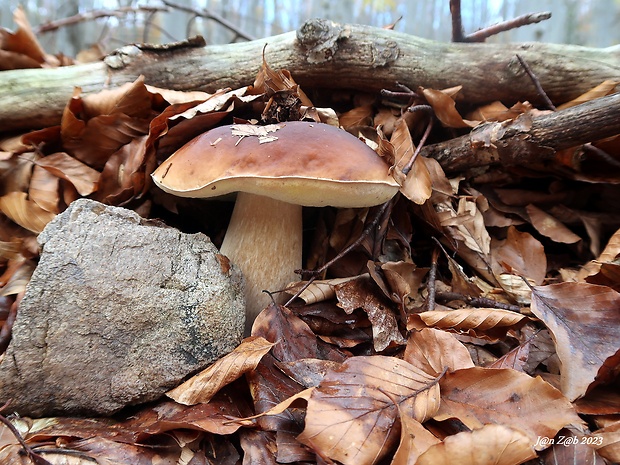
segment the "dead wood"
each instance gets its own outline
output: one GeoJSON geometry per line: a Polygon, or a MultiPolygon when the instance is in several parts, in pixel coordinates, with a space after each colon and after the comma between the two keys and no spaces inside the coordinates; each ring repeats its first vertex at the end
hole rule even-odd
{"type": "Polygon", "coordinates": [[[453,172],[497,164],[505,166],[530,166],[534,164],[541,164],[552,157],[558,151],[620,134],[620,92],[612,95],[600,98],[567,109],[532,118],[528,112],[517,119],[503,123],[491,122],[479,125],[466,135],[424,147],[420,154],[436,159],[446,171],[453,172]]]}
{"type": "Polygon", "coordinates": [[[462,100],[477,103],[499,100],[509,103],[518,100],[538,100],[536,90],[516,58],[517,53],[532,67],[550,98],[557,103],[569,100],[607,79],[620,80],[620,46],[598,49],[564,45],[534,43],[520,44],[442,43],[384,29],[366,26],[338,24],[323,20],[310,20],[296,31],[249,42],[201,47],[192,46],[155,49],[137,45],[126,46],[107,57],[105,62],[50,69],[4,71],[0,75],[0,129],[5,130],[21,130],[58,124],[63,109],[76,87],[88,94],[130,82],[143,74],[147,84],[171,89],[212,91],[226,87],[236,88],[252,83],[261,65],[263,47],[267,44],[265,58],[273,69],[288,69],[303,89],[332,88],[376,92],[383,88],[394,88],[396,81],[413,88],[421,86],[441,89],[462,84],[462,100]]]}

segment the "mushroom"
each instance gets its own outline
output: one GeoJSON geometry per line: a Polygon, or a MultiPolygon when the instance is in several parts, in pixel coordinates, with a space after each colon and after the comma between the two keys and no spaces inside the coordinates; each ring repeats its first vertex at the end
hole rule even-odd
{"type": "Polygon", "coordinates": [[[260,311],[270,303],[270,298],[262,290],[281,290],[289,283],[298,279],[294,272],[302,266],[302,206],[367,207],[384,203],[395,195],[400,187],[388,173],[388,166],[369,146],[344,130],[326,124],[295,121],[266,126],[238,125],[220,126],[198,136],[174,153],[151,174],[155,184],[165,191],[177,196],[203,198],[238,192],[231,220],[220,251],[240,267],[245,277],[246,317],[246,334],[260,311]]]}

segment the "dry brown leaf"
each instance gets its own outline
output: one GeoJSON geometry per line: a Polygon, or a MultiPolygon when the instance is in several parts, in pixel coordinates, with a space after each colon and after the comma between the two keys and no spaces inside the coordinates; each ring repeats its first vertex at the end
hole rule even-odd
{"type": "Polygon", "coordinates": [[[389,262],[381,264],[382,271],[390,291],[385,295],[390,296],[390,294],[398,296],[398,301],[406,305],[408,299],[414,299],[417,297],[423,281],[428,271],[426,268],[419,268],[413,263],[402,261],[397,262],[389,262]]]}
{"type": "Polygon", "coordinates": [[[0,173],[0,180],[3,192],[20,191],[27,191],[31,180],[33,165],[36,160],[41,156],[34,152],[26,152],[18,155],[14,154],[10,154],[8,158],[2,162],[0,173]]]}
{"type": "Polygon", "coordinates": [[[419,458],[415,465],[517,465],[537,457],[527,436],[519,431],[503,425],[484,425],[479,429],[469,432],[463,432],[448,437],[441,443],[431,447],[419,458]]]}
{"type": "Polygon", "coordinates": [[[529,306],[531,302],[531,286],[536,284],[533,281],[527,278],[524,280],[521,276],[517,276],[513,274],[504,273],[495,276],[496,279],[503,291],[510,295],[510,297],[522,306],[529,306]]]}
{"type": "Polygon", "coordinates": [[[333,370],[340,366],[339,362],[327,360],[307,358],[289,362],[277,362],[276,365],[282,372],[301,385],[307,388],[318,386],[321,381],[329,370],[333,370]]]}
{"type": "Polygon", "coordinates": [[[550,238],[556,242],[571,244],[578,242],[582,239],[565,226],[565,225],[555,218],[532,204],[526,205],[526,210],[532,224],[540,234],[550,238]]]}
{"type": "Polygon", "coordinates": [[[602,263],[598,273],[586,278],[586,282],[593,284],[595,284],[607,286],[619,292],[620,292],[620,263],[615,262],[613,263],[602,263]]]}
{"type": "Polygon", "coordinates": [[[438,215],[442,225],[454,239],[464,242],[465,246],[473,251],[485,255],[489,255],[491,240],[484,223],[484,219],[475,202],[469,200],[465,197],[460,197],[456,212],[450,205],[442,204],[438,205],[438,215]]]}
{"type": "Polygon", "coordinates": [[[13,19],[19,28],[13,33],[3,28],[0,32],[0,43],[4,51],[9,53],[4,55],[0,69],[18,69],[22,67],[29,68],[42,67],[43,65],[54,66],[58,66],[58,61],[53,57],[45,53],[38,41],[34,33],[23,8],[20,6],[14,10],[13,19]]]}
{"type": "Polygon", "coordinates": [[[492,256],[507,272],[530,279],[537,285],[542,284],[546,275],[547,265],[547,261],[543,245],[527,232],[520,232],[513,225],[508,228],[506,240],[492,244],[492,256]]]}
{"type": "Polygon", "coordinates": [[[432,195],[432,182],[430,174],[423,157],[417,157],[408,173],[403,173],[403,169],[407,166],[414,154],[415,149],[408,126],[402,117],[396,121],[390,140],[390,142],[394,149],[395,165],[393,168],[396,172],[394,177],[401,183],[401,192],[410,200],[417,204],[422,204],[432,195]]]}
{"type": "Polygon", "coordinates": [[[49,221],[50,221],[57,215],[44,210],[35,203],[27,198],[27,194],[23,192],[10,192],[0,198],[0,210],[13,221],[28,230],[38,234],[42,231],[49,221]]]}
{"type": "Polygon", "coordinates": [[[405,361],[393,357],[377,356],[350,357],[338,369],[328,373],[318,387],[313,391],[308,403],[304,431],[297,439],[325,457],[339,461],[346,465],[362,465],[375,463],[387,454],[399,438],[398,405],[402,414],[421,422],[434,415],[439,404],[439,390],[436,378],[419,371],[405,361]]]}
{"type": "Polygon", "coordinates": [[[369,104],[357,107],[356,107],[340,115],[338,119],[340,126],[346,129],[358,126],[369,126],[372,120],[373,112],[373,106],[369,104]]]}
{"type": "Polygon", "coordinates": [[[148,91],[153,94],[160,94],[169,104],[179,104],[193,102],[205,101],[213,95],[202,91],[180,91],[156,87],[146,84],[145,86],[148,91]]]}
{"type": "Polygon", "coordinates": [[[60,192],[60,179],[48,171],[41,167],[35,165],[33,169],[28,191],[28,195],[30,199],[43,209],[57,215],[60,211],[59,207],[60,199],[59,190],[60,192]]]}
{"type": "Polygon", "coordinates": [[[506,310],[490,308],[464,308],[460,309],[447,311],[428,311],[416,315],[427,326],[456,332],[478,338],[496,340],[503,338],[508,330],[515,330],[520,328],[529,320],[526,316],[506,310]]]}
{"type": "MultiPolygon", "coordinates": [[[[79,115],[87,121],[97,116],[108,115],[117,115],[121,114],[138,119],[149,118],[155,116],[151,109],[153,100],[153,94],[149,92],[144,82],[144,76],[139,76],[135,81],[116,87],[91,94],[79,98],[82,110],[79,115]]],[[[79,93],[73,97],[77,97],[79,93]]]]}
{"type": "Polygon", "coordinates": [[[577,281],[583,281],[588,277],[598,273],[603,263],[608,263],[616,259],[620,253],[620,228],[610,238],[606,246],[596,260],[591,261],[580,269],[576,277],[577,281]]]}
{"type": "MultiPolygon", "coordinates": [[[[336,294],[334,288],[336,285],[355,279],[355,277],[350,277],[346,278],[338,278],[326,280],[316,280],[314,281],[302,291],[298,298],[302,299],[307,305],[324,301],[335,298],[336,294]]],[[[307,285],[306,281],[290,283],[286,288],[286,292],[291,295],[295,295],[301,288],[307,285]]]]}
{"type": "Polygon", "coordinates": [[[152,107],[154,95],[148,92],[143,82],[143,77],[134,82],[127,84],[113,90],[108,90],[82,98],[80,96],[81,90],[77,87],[72,98],[64,109],[61,124],[61,136],[64,149],[72,156],[97,170],[101,170],[111,155],[124,145],[132,142],[134,138],[145,135],[149,132],[149,125],[151,120],[156,114],[152,107]]]}
{"type": "Polygon", "coordinates": [[[608,95],[615,92],[615,90],[619,83],[618,81],[606,80],[597,86],[574,99],[561,105],[556,108],[557,110],[561,110],[575,106],[589,101],[598,98],[608,95]]]}
{"type": "Polygon", "coordinates": [[[508,425],[523,431],[528,435],[532,446],[536,445],[538,437],[554,437],[559,430],[569,424],[580,425],[582,421],[562,393],[540,378],[533,378],[526,374],[510,369],[498,369],[474,367],[447,373],[440,381],[442,397],[440,408],[434,418],[441,421],[453,417],[457,418],[471,429],[476,429],[488,424],[508,425]]]}
{"type": "Polygon", "coordinates": [[[265,58],[264,50],[261,70],[258,73],[253,86],[255,92],[272,94],[281,91],[291,91],[295,93],[300,100],[302,105],[310,107],[313,106],[311,101],[295,82],[290,73],[286,70],[274,71],[268,64],[265,58]]]}
{"type": "MultiPolygon", "coordinates": [[[[455,102],[446,90],[424,89],[423,94],[427,101],[433,108],[435,114],[444,126],[452,128],[458,128],[473,127],[480,123],[477,121],[468,121],[463,119],[456,109],[455,102]]],[[[461,90],[458,87],[456,91],[461,90]]]]}
{"type": "Polygon", "coordinates": [[[499,122],[513,119],[526,112],[532,109],[532,105],[528,102],[519,102],[515,104],[510,108],[505,107],[501,102],[495,101],[490,104],[480,107],[467,115],[467,118],[471,120],[486,121],[499,121],[499,122]]]}
{"type": "Polygon", "coordinates": [[[620,420],[585,437],[586,443],[593,448],[603,457],[615,463],[620,463],[620,420]]]}
{"type": "Polygon", "coordinates": [[[91,197],[105,204],[120,205],[139,196],[149,184],[148,175],[146,148],[147,136],[133,138],[131,142],[123,146],[109,157],[101,173],[96,193],[91,197]]]}
{"type": "Polygon", "coordinates": [[[44,168],[58,178],[63,179],[72,183],[80,195],[85,196],[89,195],[97,189],[97,184],[100,175],[99,172],[93,169],[87,165],[63,152],[58,152],[40,159],[35,162],[37,166],[44,168]]]}
{"type": "Polygon", "coordinates": [[[470,353],[464,345],[453,335],[444,331],[429,328],[425,328],[419,331],[412,331],[408,340],[403,359],[422,371],[432,376],[437,376],[446,370],[451,371],[464,368],[469,368],[474,366],[470,353]]]}
{"type": "Polygon", "coordinates": [[[400,443],[391,461],[391,465],[415,465],[419,456],[432,446],[441,442],[441,441],[425,428],[422,424],[401,411],[399,405],[399,415],[401,427],[400,443]]]}
{"type": "Polygon", "coordinates": [[[36,265],[32,260],[26,260],[22,259],[18,260],[10,261],[6,271],[0,279],[1,280],[0,285],[4,284],[4,286],[0,288],[0,296],[6,296],[19,294],[25,291],[27,284],[28,284],[35,269],[36,265]],[[10,270],[10,274],[8,277],[7,274],[10,270]],[[6,284],[3,283],[6,278],[6,284]]]}
{"type": "Polygon", "coordinates": [[[564,465],[568,464],[589,465],[609,465],[595,450],[594,445],[602,443],[601,438],[591,438],[584,434],[574,429],[567,428],[560,431],[555,438],[541,438],[541,440],[553,445],[540,454],[541,464],[548,465],[564,465]]]}
{"type": "Polygon", "coordinates": [[[400,332],[395,314],[390,305],[378,292],[374,292],[371,278],[367,275],[362,275],[355,279],[335,286],[336,295],[338,300],[338,306],[344,309],[349,314],[353,313],[357,308],[363,309],[367,314],[372,325],[373,337],[373,344],[376,351],[381,352],[391,345],[404,345],[406,341],[400,332]]]}
{"type": "Polygon", "coordinates": [[[561,378],[561,390],[571,400],[582,397],[590,387],[609,377],[610,371],[617,365],[616,356],[620,347],[620,293],[604,286],[582,283],[562,283],[553,285],[536,287],[532,290],[532,312],[545,323],[553,335],[557,353],[562,363],[561,378]]]}
{"type": "Polygon", "coordinates": [[[165,394],[170,398],[184,405],[193,405],[199,403],[208,403],[220,389],[238,378],[248,371],[255,369],[262,358],[275,344],[268,341],[263,338],[246,338],[241,344],[230,353],[218,360],[206,369],[165,394]]]}
{"type": "Polygon", "coordinates": [[[420,205],[430,198],[432,194],[433,180],[428,165],[436,163],[435,159],[432,161],[424,157],[418,156],[407,175],[404,182],[401,187],[400,192],[413,202],[420,205]]]}
{"type": "Polygon", "coordinates": [[[526,363],[528,359],[530,350],[532,344],[531,340],[523,343],[508,352],[487,367],[492,368],[507,368],[519,371],[525,372],[526,363]]]}

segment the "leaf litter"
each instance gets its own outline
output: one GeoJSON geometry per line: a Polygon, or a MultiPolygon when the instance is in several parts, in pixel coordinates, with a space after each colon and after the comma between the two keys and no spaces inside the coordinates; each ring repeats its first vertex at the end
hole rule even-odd
{"type": "MultiPolygon", "coordinates": [[[[364,140],[383,157],[402,189],[385,218],[356,242],[379,208],[337,211],[328,208],[310,212],[315,234],[307,249],[308,267],[316,270],[352,243],[358,245],[327,268],[288,307],[270,305],[257,317],[252,334],[234,351],[168,393],[168,398],[118,418],[10,418],[23,441],[50,463],[231,463],[251,461],[264,463],[423,464],[522,464],[538,456],[569,454],[592,462],[619,461],[620,397],[618,393],[620,245],[616,206],[618,179],[602,169],[563,176],[576,165],[558,151],[556,165],[518,169],[495,167],[480,171],[454,173],[434,160],[414,155],[427,131],[433,141],[445,140],[484,121],[508,122],[523,115],[526,122],[539,112],[528,102],[494,102],[462,113],[458,89],[416,89],[416,103],[432,110],[415,111],[360,94],[350,98],[326,90],[321,101],[333,101],[335,108],[316,108],[288,71],[271,69],[265,59],[253,85],[214,93],[169,91],[145,85],[143,77],[122,87],[82,97],[78,88],[66,106],[60,125],[0,140],[0,316],[0,347],[7,348],[11,324],[37,259],[36,233],[80,196],[126,207],[181,227],[185,203],[152,190],[150,174],[159,163],[198,134],[221,124],[235,123],[240,137],[277,138],[268,125],[302,118],[338,125],[364,140]],[[580,439],[570,450],[552,444],[560,436],[580,439]]],[[[2,32],[4,64],[13,68],[56,66],[68,63],[41,50],[21,10],[16,11],[17,33],[2,32]]],[[[5,424],[0,429],[2,463],[29,463],[17,438],[5,424]]],[[[608,81],[564,106],[573,106],[615,91],[617,82],[608,81]]],[[[617,154],[617,138],[592,143],[617,154]]],[[[222,226],[215,220],[204,228],[220,232],[222,226]]],[[[288,290],[294,295],[312,274],[288,290]]]]}

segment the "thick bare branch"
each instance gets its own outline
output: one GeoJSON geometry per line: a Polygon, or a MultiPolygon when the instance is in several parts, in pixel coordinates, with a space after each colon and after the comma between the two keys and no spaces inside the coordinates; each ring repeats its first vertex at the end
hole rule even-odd
{"type": "Polygon", "coordinates": [[[297,31],[254,41],[198,48],[155,50],[131,46],[123,47],[100,63],[50,69],[6,71],[0,74],[0,128],[7,130],[20,130],[57,124],[65,104],[71,97],[75,85],[87,94],[130,82],[143,74],[147,84],[173,89],[214,91],[219,88],[230,87],[235,88],[252,83],[262,63],[262,49],[267,44],[265,58],[274,69],[288,69],[303,88],[339,88],[377,93],[383,88],[394,88],[397,81],[414,89],[418,86],[441,88],[462,85],[461,97],[472,104],[497,100],[510,103],[516,100],[536,101],[538,96],[534,86],[516,58],[517,53],[530,65],[550,98],[557,104],[571,99],[607,79],[620,80],[620,46],[596,49],[565,45],[533,43],[522,44],[440,43],[393,31],[366,26],[337,24],[323,20],[310,20],[297,31]]]}
{"type": "Polygon", "coordinates": [[[620,92],[612,95],[593,100],[573,107],[534,118],[530,118],[526,115],[505,123],[492,122],[483,124],[473,129],[469,134],[422,148],[421,155],[437,159],[444,169],[449,172],[459,172],[478,167],[499,164],[506,166],[529,166],[542,163],[553,156],[556,151],[573,147],[620,134],[620,92]]]}

